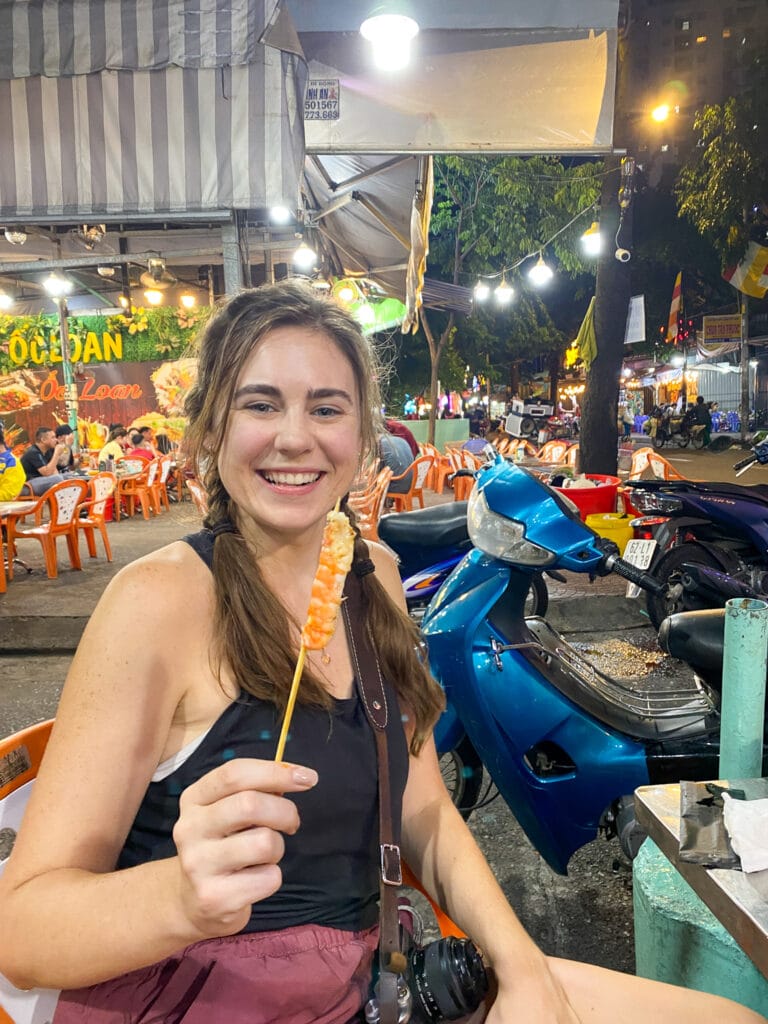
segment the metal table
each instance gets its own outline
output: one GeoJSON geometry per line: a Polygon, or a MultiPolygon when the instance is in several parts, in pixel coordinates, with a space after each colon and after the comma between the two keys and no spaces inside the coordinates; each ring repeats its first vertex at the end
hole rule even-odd
{"type": "MultiPolygon", "coordinates": [[[[764,976],[768,979],[768,870],[747,874],[735,869],[713,869],[679,860],[680,822],[680,786],[676,784],[642,786],[635,791],[635,804],[637,819],[651,838],[764,976]]],[[[768,797],[768,779],[717,781],[720,786],[744,790],[747,799],[760,799],[768,797]]]]}

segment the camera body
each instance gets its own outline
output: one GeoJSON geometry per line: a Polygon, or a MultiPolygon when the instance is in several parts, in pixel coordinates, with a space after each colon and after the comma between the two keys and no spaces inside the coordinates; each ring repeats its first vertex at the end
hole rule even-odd
{"type": "Polygon", "coordinates": [[[623,263],[629,262],[631,258],[631,253],[629,250],[622,248],[617,248],[615,252],[615,259],[620,262],[623,263]]]}
{"type": "MultiPolygon", "coordinates": [[[[481,1003],[488,991],[488,976],[478,949],[469,939],[443,938],[421,946],[415,942],[411,933],[401,926],[401,948],[407,959],[406,971],[397,978],[399,1024],[437,1024],[441,1021],[457,1020],[471,1014],[481,1003]]],[[[365,1019],[368,1024],[379,1024],[378,983],[374,988],[374,997],[365,1005],[365,1019]]]]}

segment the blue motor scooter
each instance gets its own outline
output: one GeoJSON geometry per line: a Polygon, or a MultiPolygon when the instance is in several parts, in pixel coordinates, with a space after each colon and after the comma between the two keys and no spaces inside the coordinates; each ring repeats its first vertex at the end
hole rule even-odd
{"type": "MultiPolygon", "coordinates": [[[[433,672],[446,691],[447,707],[435,730],[439,753],[451,753],[462,768],[457,802],[463,806],[477,790],[464,784],[484,766],[530,840],[554,870],[565,874],[571,854],[603,830],[619,835],[624,851],[632,857],[643,838],[633,816],[632,794],[636,787],[653,782],[711,778],[717,775],[719,723],[717,692],[693,676],[690,687],[659,692],[629,687],[594,668],[541,617],[525,617],[524,607],[532,576],[548,569],[601,575],[613,571],[647,590],[660,587],[650,576],[617,556],[615,545],[599,537],[582,522],[574,505],[526,470],[500,459],[481,472],[468,504],[467,521],[473,548],[431,601],[422,624],[433,672]]],[[[676,655],[685,658],[684,642],[676,655]]]]}

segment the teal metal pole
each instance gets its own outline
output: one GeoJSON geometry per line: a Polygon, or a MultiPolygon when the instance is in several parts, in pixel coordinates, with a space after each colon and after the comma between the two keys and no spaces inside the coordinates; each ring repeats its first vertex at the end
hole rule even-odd
{"type": "Polygon", "coordinates": [[[755,778],[762,776],[763,740],[766,686],[766,663],[768,652],[768,605],[765,601],[739,598],[727,601],[725,609],[724,650],[719,767],[719,774],[722,779],[755,778]]]}

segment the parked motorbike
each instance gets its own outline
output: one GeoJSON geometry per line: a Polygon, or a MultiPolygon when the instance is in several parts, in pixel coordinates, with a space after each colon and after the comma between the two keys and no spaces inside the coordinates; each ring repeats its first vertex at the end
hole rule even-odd
{"type": "Polygon", "coordinates": [[[468,505],[467,520],[473,547],[432,600],[422,622],[432,670],[446,692],[447,706],[435,730],[439,753],[450,753],[458,767],[455,800],[466,813],[476,798],[483,764],[531,842],[554,870],[565,874],[570,856],[601,831],[618,835],[626,855],[633,856],[643,837],[634,817],[632,792],[643,784],[716,777],[719,725],[717,693],[692,677],[691,687],[661,692],[626,685],[595,668],[541,617],[525,617],[524,606],[532,577],[541,571],[561,569],[593,575],[615,572],[647,590],[662,589],[651,576],[617,556],[615,545],[597,536],[580,518],[573,504],[521,467],[499,459],[481,472],[468,505]]]}
{"type": "Polygon", "coordinates": [[[693,408],[688,409],[684,415],[680,416],[674,415],[673,406],[667,406],[662,409],[656,409],[648,421],[648,427],[654,449],[660,450],[667,444],[675,443],[681,448],[685,448],[690,444],[699,449],[704,446],[704,426],[695,423],[693,408]]]}
{"type": "MultiPolygon", "coordinates": [[[[467,527],[467,501],[459,501],[407,512],[388,514],[379,521],[378,530],[380,539],[396,553],[409,612],[417,621],[421,620],[430,601],[472,546],[467,527]]],[[[526,605],[526,614],[545,615],[548,607],[548,590],[541,573],[531,575],[526,605]]]]}
{"type": "MultiPolygon", "coordinates": [[[[647,610],[654,627],[658,629],[665,617],[681,611],[722,607],[728,599],[736,597],[766,598],[768,594],[768,486],[702,482],[686,480],[627,481],[632,490],[631,500],[634,507],[649,515],[667,518],[656,527],[654,539],[648,542],[651,553],[647,570],[662,587],[662,591],[646,594],[647,610]]],[[[755,464],[768,464],[768,441],[754,447],[750,455],[736,463],[734,468],[740,473],[755,464]]]]}

